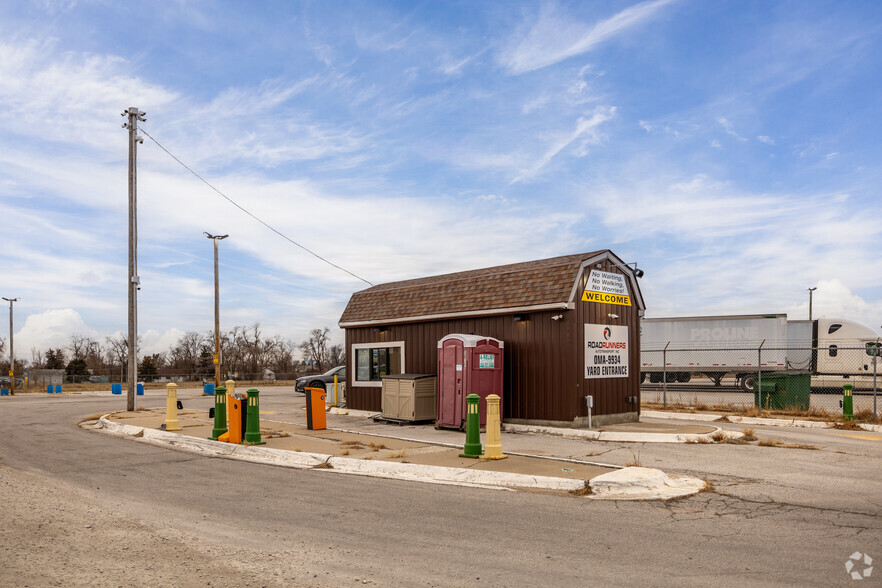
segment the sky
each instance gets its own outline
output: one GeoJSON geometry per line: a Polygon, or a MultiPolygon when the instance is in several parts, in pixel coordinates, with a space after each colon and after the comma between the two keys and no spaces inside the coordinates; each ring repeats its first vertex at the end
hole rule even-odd
{"type": "Polygon", "coordinates": [[[871,1],[682,0],[541,2],[535,1],[176,1],[136,2],[45,0],[0,3],[0,296],[15,298],[15,355],[30,360],[32,349],[64,346],[73,334],[103,339],[127,331],[128,137],[120,114],[130,106],[146,112],[144,143],[138,147],[139,326],[142,353],[164,352],[184,331],[210,331],[214,324],[213,248],[202,232],[230,235],[219,243],[221,330],[259,322],[264,332],[302,342],[313,328],[330,327],[333,342],[343,342],[337,323],[352,293],[374,284],[608,248],[646,272],[640,282],[649,317],[786,312],[792,318],[808,318],[808,288],[814,286],[813,315],[859,320],[882,333],[882,141],[882,3],[871,1]],[[218,192],[289,238],[359,277],[329,266],[241,211],[218,192]]]}

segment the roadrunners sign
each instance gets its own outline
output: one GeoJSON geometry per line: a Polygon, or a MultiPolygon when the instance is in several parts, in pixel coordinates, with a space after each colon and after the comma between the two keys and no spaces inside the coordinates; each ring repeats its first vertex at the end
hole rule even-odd
{"type": "Polygon", "coordinates": [[[586,324],[585,329],[585,379],[627,377],[629,373],[629,351],[628,326],[614,326],[586,324]]]}
{"type": "Polygon", "coordinates": [[[585,289],[582,296],[581,301],[621,305],[628,306],[632,306],[625,276],[621,274],[601,271],[597,270],[592,270],[587,281],[585,289]]]}

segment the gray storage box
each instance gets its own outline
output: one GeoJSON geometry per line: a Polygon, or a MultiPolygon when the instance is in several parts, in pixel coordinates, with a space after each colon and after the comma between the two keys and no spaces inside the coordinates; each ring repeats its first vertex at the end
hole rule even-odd
{"type": "Polygon", "coordinates": [[[382,418],[410,421],[435,421],[436,393],[436,376],[428,374],[396,374],[382,377],[382,418]]]}

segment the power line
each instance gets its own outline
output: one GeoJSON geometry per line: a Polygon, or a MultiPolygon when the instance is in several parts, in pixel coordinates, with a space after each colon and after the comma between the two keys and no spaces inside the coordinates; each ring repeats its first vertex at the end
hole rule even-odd
{"type": "Polygon", "coordinates": [[[374,287],[373,283],[342,267],[332,262],[306,247],[295,241],[255,215],[233,200],[218,189],[179,159],[154,138],[141,126],[138,130],[148,137],[152,141],[163,151],[198,179],[218,194],[240,210],[284,239],[322,261],[329,265],[346,273],[374,287]]]}

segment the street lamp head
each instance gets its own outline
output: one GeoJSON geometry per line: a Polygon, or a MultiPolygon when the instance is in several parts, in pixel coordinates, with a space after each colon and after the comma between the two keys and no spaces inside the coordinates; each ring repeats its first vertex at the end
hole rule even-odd
{"type": "Polygon", "coordinates": [[[204,232],[204,234],[207,238],[219,240],[227,238],[230,235],[213,235],[207,232],[204,232]]]}
{"type": "Polygon", "coordinates": [[[14,302],[18,301],[21,299],[19,298],[10,298],[2,297],[2,299],[7,301],[11,303],[14,302]]]}

